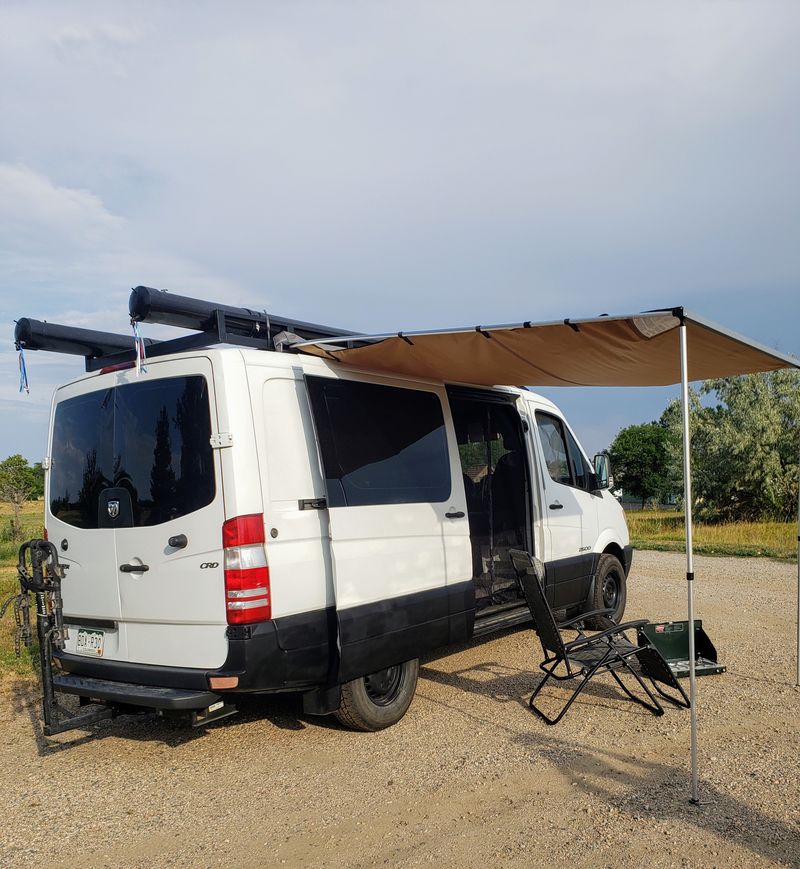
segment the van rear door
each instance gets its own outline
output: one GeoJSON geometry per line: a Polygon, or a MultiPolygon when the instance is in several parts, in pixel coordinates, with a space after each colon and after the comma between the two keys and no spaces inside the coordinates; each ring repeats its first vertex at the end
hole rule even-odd
{"type": "MultiPolygon", "coordinates": [[[[100,418],[92,444],[88,435],[80,445],[74,443],[64,424],[71,410],[67,402],[57,405],[54,426],[50,505],[56,523],[71,521],[61,504],[72,497],[65,488],[67,476],[83,479],[79,500],[84,526],[80,532],[89,550],[82,567],[84,591],[116,596],[116,610],[107,614],[118,623],[117,648],[105,650],[102,656],[154,665],[209,668],[221,666],[227,655],[225,598],[221,532],[224,516],[221,476],[209,438],[217,429],[211,363],[204,357],[150,364],[149,373],[139,379],[131,372],[118,373],[108,387],[97,392],[100,418]],[[112,537],[114,545],[92,549],[92,543],[112,537]]],[[[75,611],[75,585],[68,576],[64,591],[65,611],[78,617],[86,614],[84,606],[75,611]]]]}

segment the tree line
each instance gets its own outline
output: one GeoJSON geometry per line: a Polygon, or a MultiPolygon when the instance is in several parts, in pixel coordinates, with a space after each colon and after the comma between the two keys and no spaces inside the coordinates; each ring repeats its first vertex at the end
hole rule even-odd
{"type": "MultiPolygon", "coordinates": [[[[798,477],[800,461],[800,371],[784,370],[702,382],[699,390],[690,389],[690,429],[694,509],[698,517],[707,521],[752,521],[765,520],[792,521],[798,510],[798,477]]],[[[609,450],[615,485],[643,502],[680,499],[683,488],[681,406],[677,399],[668,405],[658,420],[621,429],[609,450]]]]}
{"type": "Polygon", "coordinates": [[[2,536],[18,542],[23,536],[23,531],[21,518],[23,505],[29,500],[42,497],[44,493],[44,470],[40,462],[31,466],[23,456],[16,454],[0,462],[0,501],[6,501],[11,505],[12,513],[8,526],[2,529],[2,536]]]}

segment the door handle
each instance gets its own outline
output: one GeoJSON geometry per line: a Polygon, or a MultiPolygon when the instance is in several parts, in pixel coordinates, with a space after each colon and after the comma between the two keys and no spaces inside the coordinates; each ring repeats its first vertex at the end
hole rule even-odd
{"type": "Polygon", "coordinates": [[[463,518],[465,515],[464,511],[452,511],[444,513],[447,518],[455,519],[458,518],[463,518]]]}
{"type": "Polygon", "coordinates": [[[124,573],[145,572],[149,571],[149,566],[145,564],[138,564],[126,563],[119,566],[119,570],[124,573]]]}
{"type": "Polygon", "coordinates": [[[563,504],[560,503],[556,501],[550,504],[549,505],[549,509],[554,510],[564,509],[563,508],[563,504]]]}

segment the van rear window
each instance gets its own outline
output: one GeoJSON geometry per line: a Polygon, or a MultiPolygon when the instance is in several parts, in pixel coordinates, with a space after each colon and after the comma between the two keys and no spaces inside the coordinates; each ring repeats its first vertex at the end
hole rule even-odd
{"type": "Polygon", "coordinates": [[[345,380],[309,377],[307,381],[325,472],[330,507],[410,503],[441,502],[450,498],[451,484],[449,457],[441,403],[434,393],[345,380]]]}
{"type": "Polygon", "coordinates": [[[215,486],[208,389],[204,376],[193,376],[144,380],[82,395],[58,403],[55,414],[49,491],[51,515],[71,525],[85,529],[158,525],[200,509],[214,500],[215,486]]]}

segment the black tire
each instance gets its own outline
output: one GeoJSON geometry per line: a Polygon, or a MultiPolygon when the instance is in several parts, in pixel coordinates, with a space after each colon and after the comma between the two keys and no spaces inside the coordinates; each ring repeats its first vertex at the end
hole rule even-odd
{"type": "MultiPolygon", "coordinates": [[[[595,609],[614,608],[611,618],[618,624],[622,619],[625,609],[627,596],[625,571],[620,561],[613,555],[607,553],[600,556],[594,586],[593,597],[590,603],[589,609],[595,609]]],[[[592,629],[602,630],[613,625],[607,616],[597,616],[586,620],[586,626],[592,629]]]]}
{"type": "Polygon", "coordinates": [[[361,731],[376,731],[392,725],[401,719],[411,704],[418,680],[419,660],[414,659],[360,678],[341,685],[341,700],[339,708],[335,714],[338,720],[349,728],[361,731]]]}

